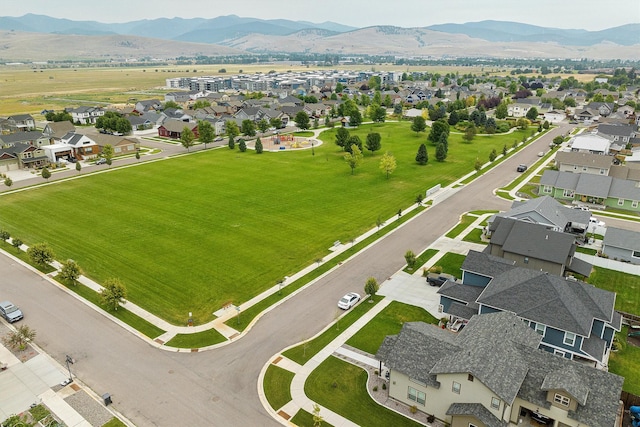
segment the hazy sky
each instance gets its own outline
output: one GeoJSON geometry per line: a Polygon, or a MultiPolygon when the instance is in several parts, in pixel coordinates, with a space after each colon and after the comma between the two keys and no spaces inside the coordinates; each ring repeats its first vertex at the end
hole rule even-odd
{"type": "Polygon", "coordinates": [[[100,0],[87,2],[67,0],[2,0],[0,16],[19,16],[29,13],[47,15],[60,18],[106,22],[122,22],[163,17],[208,18],[232,14],[240,16],[267,19],[281,18],[317,22],[332,21],[351,26],[392,25],[406,27],[419,27],[445,23],[459,23],[489,20],[513,21],[548,27],[595,30],[599,30],[630,23],[640,23],[640,0],[634,0],[454,0],[238,0],[100,0]]]}

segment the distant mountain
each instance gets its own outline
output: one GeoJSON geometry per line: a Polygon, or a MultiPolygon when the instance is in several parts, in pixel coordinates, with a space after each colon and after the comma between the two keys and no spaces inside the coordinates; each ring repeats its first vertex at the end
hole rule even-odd
{"type": "Polygon", "coordinates": [[[640,44],[640,24],[630,24],[600,31],[549,28],[513,22],[493,21],[489,20],[462,24],[445,24],[428,26],[427,29],[453,34],[464,34],[471,37],[494,42],[551,42],[566,46],[592,46],[600,43],[609,42],[627,46],[640,44]]]}

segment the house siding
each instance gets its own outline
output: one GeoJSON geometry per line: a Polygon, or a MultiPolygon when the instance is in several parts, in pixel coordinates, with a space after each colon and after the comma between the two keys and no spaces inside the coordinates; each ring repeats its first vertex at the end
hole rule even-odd
{"type": "Polygon", "coordinates": [[[639,200],[636,206],[637,207],[633,207],[633,200],[627,199],[624,200],[622,205],[619,204],[619,198],[615,198],[609,197],[604,202],[605,206],[637,212],[640,212],[640,202],[639,200]]]}
{"type": "Polygon", "coordinates": [[[465,285],[485,287],[491,280],[491,278],[471,272],[467,271],[463,271],[463,275],[462,280],[465,285]]]}
{"type": "Polygon", "coordinates": [[[602,251],[611,259],[630,262],[634,264],[640,264],[640,258],[632,257],[632,251],[627,249],[620,248],[607,245],[602,251]]]}
{"type": "Polygon", "coordinates": [[[443,307],[443,311],[446,313],[449,309],[453,302],[459,302],[445,296],[440,296],[440,303],[443,307]]]}
{"type": "MultiPolygon", "coordinates": [[[[549,408],[534,405],[520,398],[515,398],[513,406],[513,410],[510,416],[510,422],[520,426],[520,412],[521,408],[525,408],[533,412],[537,411],[541,414],[546,416],[558,422],[573,426],[577,421],[568,418],[568,411],[551,405],[549,408]]],[[[580,423],[580,427],[591,427],[583,423],[580,423]]]]}

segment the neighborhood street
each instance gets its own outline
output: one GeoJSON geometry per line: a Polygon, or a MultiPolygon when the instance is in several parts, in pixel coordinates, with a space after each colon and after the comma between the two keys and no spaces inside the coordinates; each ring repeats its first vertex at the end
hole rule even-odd
{"type": "MultiPolygon", "coordinates": [[[[169,426],[174,425],[197,426],[213,425],[230,426],[256,426],[279,425],[264,409],[259,401],[256,382],[261,369],[271,356],[287,346],[311,337],[336,318],[338,298],[348,291],[361,292],[367,277],[374,276],[381,283],[405,265],[404,254],[408,249],[420,253],[455,224],[462,213],[480,209],[508,210],[512,203],[493,196],[493,191],[517,178],[516,166],[520,163],[531,165],[538,160],[537,152],[546,150],[554,137],[566,133],[571,127],[563,125],[553,129],[547,134],[472,183],[455,190],[443,190],[434,205],[312,286],[267,313],[246,336],[222,348],[206,352],[178,353],[158,350],[121,328],[97,311],[52,285],[40,276],[6,257],[0,257],[0,287],[3,291],[3,297],[19,304],[25,313],[24,323],[37,330],[36,343],[62,364],[68,353],[75,359],[74,374],[97,393],[110,393],[115,408],[138,426],[169,426]]],[[[620,225],[621,221],[606,218],[607,225],[620,225]]],[[[626,223],[625,228],[640,229],[639,223],[626,223]]],[[[186,151],[180,146],[174,146],[169,152],[186,151]]],[[[30,184],[41,183],[43,178],[35,177],[30,184]]],[[[15,188],[29,183],[21,181],[13,183],[15,188]]],[[[159,157],[166,157],[169,153],[165,150],[159,157]]],[[[69,175],[77,175],[76,171],[69,171],[69,175]]],[[[121,161],[135,163],[135,159],[121,161]]]]}

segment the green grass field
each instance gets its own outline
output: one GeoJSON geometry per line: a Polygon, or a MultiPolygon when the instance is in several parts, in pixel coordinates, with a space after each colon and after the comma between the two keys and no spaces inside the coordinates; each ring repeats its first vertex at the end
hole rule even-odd
{"type": "Polygon", "coordinates": [[[633,314],[640,315],[640,282],[638,276],[595,266],[587,282],[599,288],[607,290],[616,293],[615,309],[621,311],[633,314]]]}
{"type": "Polygon", "coordinates": [[[292,372],[275,365],[270,364],[265,373],[264,380],[264,389],[265,395],[271,407],[276,411],[292,400],[290,386],[295,374],[292,372]]]}
{"type": "MultiPolygon", "coordinates": [[[[119,170],[4,196],[0,224],[13,235],[19,235],[26,244],[48,242],[59,260],[73,258],[89,277],[101,282],[110,277],[118,277],[128,289],[128,299],[175,324],[185,324],[190,311],[196,324],[211,320],[213,312],[230,302],[238,304],[273,286],[278,279],[295,272],[325,255],[335,240],[346,241],[375,226],[377,217],[388,218],[400,209],[412,204],[418,194],[438,183],[445,185],[472,169],[477,152],[503,146],[503,138],[512,139],[514,135],[496,136],[491,139],[478,138],[471,144],[464,144],[452,134],[447,162],[439,163],[432,160],[423,168],[414,161],[419,144],[426,140],[426,135],[415,136],[407,122],[362,127],[355,131],[363,140],[370,131],[382,133],[382,150],[372,155],[368,152],[353,176],[340,150],[333,142],[334,129],[323,133],[326,143],[312,151],[256,154],[252,151],[242,153],[224,148],[119,170]],[[399,167],[389,179],[377,168],[383,151],[393,152],[399,167]]],[[[433,145],[427,148],[433,157],[433,145]]]]}

